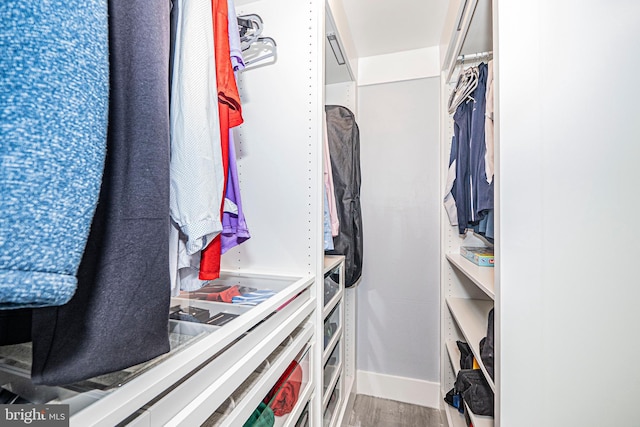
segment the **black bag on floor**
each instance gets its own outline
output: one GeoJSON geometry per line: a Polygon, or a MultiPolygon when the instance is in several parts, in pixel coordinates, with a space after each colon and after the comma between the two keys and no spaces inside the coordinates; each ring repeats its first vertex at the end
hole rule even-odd
{"type": "Polygon", "coordinates": [[[464,401],[472,412],[477,415],[481,415],[494,416],[494,394],[490,387],[481,370],[463,369],[458,373],[454,388],[454,390],[462,395],[464,401]]]}

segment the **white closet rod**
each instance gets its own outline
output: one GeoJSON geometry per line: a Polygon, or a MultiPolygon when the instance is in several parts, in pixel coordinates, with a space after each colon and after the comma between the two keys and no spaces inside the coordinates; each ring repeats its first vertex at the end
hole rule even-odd
{"type": "Polygon", "coordinates": [[[457,63],[468,61],[477,60],[485,58],[492,57],[493,53],[492,51],[486,51],[488,52],[483,52],[465,55],[465,54],[458,56],[456,60],[457,63]]]}

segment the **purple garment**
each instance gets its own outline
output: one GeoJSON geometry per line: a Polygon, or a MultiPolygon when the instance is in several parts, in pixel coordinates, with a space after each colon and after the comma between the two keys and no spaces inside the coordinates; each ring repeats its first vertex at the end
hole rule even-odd
{"type": "Polygon", "coordinates": [[[221,235],[221,253],[223,254],[229,250],[250,238],[250,236],[243,212],[237,170],[234,140],[233,139],[233,131],[229,129],[229,157],[228,180],[226,188],[225,198],[234,203],[237,207],[237,213],[224,211],[222,217],[223,229],[221,235]]]}

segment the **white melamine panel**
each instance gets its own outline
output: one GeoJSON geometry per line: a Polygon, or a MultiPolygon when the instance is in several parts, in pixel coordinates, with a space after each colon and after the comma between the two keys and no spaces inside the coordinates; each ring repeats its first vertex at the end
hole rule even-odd
{"type": "Polygon", "coordinates": [[[629,426],[638,424],[637,397],[640,393],[640,364],[619,362],[614,350],[623,347],[626,355],[640,352],[638,312],[640,289],[634,265],[638,264],[636,248],[640,233],[634,218],[640,204],[637,166],[640,155],[640,130],[636,103],[640,87],[629,80],[629,71],[640,68],[640,47],[637,35],[638,2],[595,0],[578,4],[545,0],[533,2],[500,2],[498,9],[499,40],[498,95],[499,100],[500,204],[500,278],[498,284],[502,349],[497,381],[501,389],[501,426],[629,426]],[[567,399],[566,386],[571,387],[571,399],[567,399]],[[525,370],[535,366],[536,376],[525,370]]]}
{"type": "Polygon", "coordinates": [[[459,413],[457,409],[452,407],[448,405],[445,405],[445,411],[447,422],[449,427],[466,427],[467,425],[464,418],[463,414],[459,413]]]}
{"type": "Polygon", "coordinates": [[[356,115],[356,121],[357,119],[357,91],[356,82],[348,82],[325,85],[325,105],[340,105],[346,107],[356,115]]]}
{"type": "Polygon", "coordinates": [[[277,44],[277,58],[275,62],[270,59],[240,73],[238,81],[242,103],[244,122],[235,132],[239,175],[243,206],[251,237],[248,241],[226,253],[222,258],[223,268],[234,269],[313,274],[321,260],[320,246],[322,205],[321,180],[321,134],[323,46],[320,36],[324,19],[324,2],[290,2],[283,0],[267,0],[248,3],[243,2],[236,7],[238,14],[259,14],[263,21],[263,35],[273,37],[277,44]]]}
{"type": "Polygon", "coordinates": [[[475,284],[488,296],[493,299],[495,298],[494,281],[494,267],[481,267],[468,260],[459,254],[447,254],[446,257],[452,265],[453,265],[475,284]]]}

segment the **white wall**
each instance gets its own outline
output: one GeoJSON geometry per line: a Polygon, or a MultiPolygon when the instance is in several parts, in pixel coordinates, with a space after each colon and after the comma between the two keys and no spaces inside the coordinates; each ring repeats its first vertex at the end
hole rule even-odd
{"type": "Polygon", "coordinates": [[[498,12],[498,78],[499,184],[499,251],[496,265],[500,273],[500,371],[496,372],[501,398],[500,423],[501,427],[640,426],[637,408],[640,391],[640,365],[632,357],[640,352],[640,291],[637,246],[640,236],[636,218],[640,205],[638,166],[640,158],[640,129],[637,103],[640,87],[632,81],[640,65],[637,18],[640,14],[640,1],[596,0],[582,3],[542,0],[533,2],[500,2],[498,12]]]}
{"type": "MultiPolygon", "coordinates": [[[[440,209],[439,166],[439,78],[429,78],[360,87],[358,94],[358,122],[360,130],[362,179],[361,196],[364,236],[364,263],[362,280],[357,290],[358,304],[358,371],[422,381],[425,386],[439,382],[439,217],[440,209]]],[[[358,376],[358,392],[365,392],[358,376]]]]}
{"type": "Polygon", "coordinates": [[[436,46],[427,48],[417,49],[367,57],[361,57],[358,61],[358,85],[362,86],[366,85],[418,79],[439,76],[440,70],[438,59],[439,51],[439,47],[436,46]]]}

